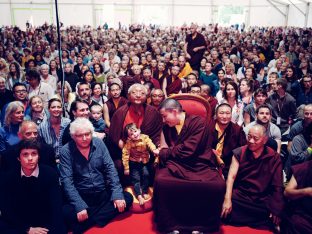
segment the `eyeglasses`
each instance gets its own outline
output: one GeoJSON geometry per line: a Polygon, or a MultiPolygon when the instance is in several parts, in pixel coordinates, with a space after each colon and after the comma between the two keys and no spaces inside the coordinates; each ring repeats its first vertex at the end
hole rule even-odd
{"type": "Polygon", "coordinates": [[[152,95],[153,99],[154,98],[158,97],[161,98],[165,95],[160,95],[162,94],[158,95],[152,95]]]}
{"type": "Polygon", "coordinates": [[[312,81],[312,80],[303,80],[304,83],[308,83],[312,81]]]}
{"type": "Polygon", "coordinates": [[[15,92],[15,93],[20,94],[27,93],[27,91],[25,90],[18,90],[16,91],[15,92]]]}
{"type": "Polygon", "coordinates": [[[78,138],[84,138],[85,137],[86,138],[91,136],[91,132],[86,132],[88,133],[79,134],[75,134],[75,137],[78,138]]]}

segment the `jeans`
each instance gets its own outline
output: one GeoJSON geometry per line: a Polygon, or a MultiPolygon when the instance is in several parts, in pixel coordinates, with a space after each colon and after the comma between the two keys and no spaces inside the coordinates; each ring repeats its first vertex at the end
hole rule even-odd
{"type": "Polygon", "coordinates": [[[142,162],[137,162],[129,161],[130,173],[131,182],[134,187],[134,191],[136,196],[137,196],[148,193],[149,177],[149,172],[147,166],[147,164],[143,164],[142,162]]]}

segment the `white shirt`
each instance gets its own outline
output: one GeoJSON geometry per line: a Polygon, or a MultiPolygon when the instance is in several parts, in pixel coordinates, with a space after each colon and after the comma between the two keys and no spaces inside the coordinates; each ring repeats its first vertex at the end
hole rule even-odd
{"type": "Polygon", "coordinates": [[[29,85],[28,85],[27,89],[28,93],[28,97],[31,98],[31,97],[36,95],[40,96],[43,100],[44,104],[44,107],[47,108],[48,106],[48,102],[53,96],[55,92],[54,92],[52,87],[48,84],[44,82],[40,82],[38,86],[34,89],[29,85]]]}
{"type": "Polygon", "coordinates": [[[27,176],[22,169],[21,167],[21,177],[26,176],[24,177],[29,177],[33,176],[37,178],[38,178],[39,174],[39,169],[38,164],[35,169],[30,176],[27,176]]]}
{"type": "Polygon", "coordinates": [[[45,80],[41,75],[40,78],[41,76],[41,81],[46,83],[50,85],[53,89],[54,93],[56,91],[57,87],[57,80],[55,76],[48,74],[48,76],[45,80]]]}

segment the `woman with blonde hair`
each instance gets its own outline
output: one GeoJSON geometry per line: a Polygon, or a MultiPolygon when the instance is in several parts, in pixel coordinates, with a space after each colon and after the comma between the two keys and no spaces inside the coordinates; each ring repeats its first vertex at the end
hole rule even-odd
{"type": "Polygon", "coordinates": [[[18,133],[20,124],[23,122],[24,118],[24,104],[19,101],[14,101],[9,103],[6,109],[5,114],[4,125],[0,130],[0,153],[5,151],[6,150],[11,146],[17,144],[20,140],[17,133],[18,133]]]}

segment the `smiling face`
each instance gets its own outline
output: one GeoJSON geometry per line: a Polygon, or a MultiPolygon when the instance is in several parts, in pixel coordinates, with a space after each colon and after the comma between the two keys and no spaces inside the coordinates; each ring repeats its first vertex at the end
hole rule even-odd
{"type": "Polygon", "coordinates": [[[24,118],[24,108],[22,107],[17,107],[17,108],[11,115],[11,122],[14,124],[18,124],[22,122],[24,118]]]}
{"type": "Polygon", "coordinates": [[[261,124],[268,124],[270,122],[271,118],[271,113],[269,109],[267,108],[260,108],[257,115],[256,114],[257,120],[257,122],[261,124]]]}
{"type": "Polygon", "coordinates": [[[52,117],[56,118],[60,118],[62,114],[62,106],[61,102],[57,101],[53,101],[50,106],[49,108],[49,112],[51,116],[52,117]]]}
{"type": "Polygon", "coordinates": [[[132,104],[140,105],[144,103],[145,103],[147,96],[147,95],[144,89],[143,88],[143,87],[138,86],[134,88],[133,88],[130,93],[129,92],[128,98],[132,104]]]}
{"type": "Polygon", "coordinates": [[[41,98],[39,97],[34,97],[33,99],[32,97],[31,103],[30,103],[32,111],[39,113],[41,113],[43,109],[43,103],[41,98]]]}
{"type": "Polygon", "coordinates": [[[178,111],[175,109],[162,109],[161,108],[160,113],[162,117],[163,123],[168,125],[169,127],[173,127],[179,124],[180,122],[180,121],[178,117],[178,111]]]}

